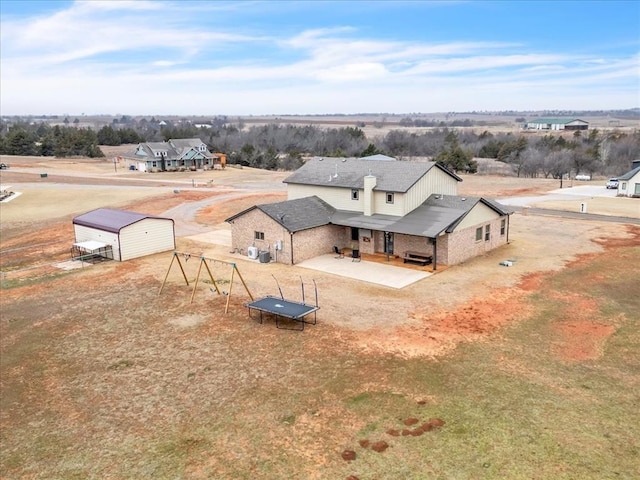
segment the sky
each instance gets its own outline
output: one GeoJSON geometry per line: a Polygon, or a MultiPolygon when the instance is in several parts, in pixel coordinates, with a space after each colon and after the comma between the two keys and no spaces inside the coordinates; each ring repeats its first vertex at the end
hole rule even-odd
{"type": "Polygon", "coordinates": [[[404,114],[437,112],[628,109],[640,107],[640,1],[626,1],[310,1],[78,1],[0,0],[0,115],[289,115],[380,113],[404,114]]]}

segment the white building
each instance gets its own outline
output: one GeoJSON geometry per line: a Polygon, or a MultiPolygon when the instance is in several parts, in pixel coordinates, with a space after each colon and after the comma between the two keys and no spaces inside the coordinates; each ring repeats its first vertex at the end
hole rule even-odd
{"type": "Polygon", "coordinates": [[[539,118],[528,121],[525,125],[526,129],[561,131],[562,130],[588,130],[588,122],[578,119],[556,118],[539,118]]]}
{"type": "Polygon", "coordinates": [[[175,249],[174,221],[172,219],[114,209],[101,208],[81,215],[73,219],[75,239],[74,246],[81,251],[96,252],[106,255],[111,252],[110,258],[121,261],[175,249]]]}
{"type": "Polygon", "coordinates": [[[617,178],[619,179],[618,188],[617,192],[618,196],[637,197],[640,197],[640,165],[629,172],[617,178]]]}

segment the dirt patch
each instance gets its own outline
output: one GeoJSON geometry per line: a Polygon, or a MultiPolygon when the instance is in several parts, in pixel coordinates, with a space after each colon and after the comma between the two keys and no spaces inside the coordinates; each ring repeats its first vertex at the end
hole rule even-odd
{"type": "Polygon", "coordinates": [[[558,337],[558,341],[553,344],[552,351],[556,356],[564,361],[572,363],[598,359],[602,354],[604,345],[608,337],[612,335],[616,329],[614,326],[599,323],[587,320],[577,320],[562,323],[555,326],[555,332],[558,337]]]}
{"type": "Polygon", "coordinates": [[[382,353],[391,353],[406,357],[427,356],[436,356],[441,355],[455,348],[458,343],[478,340],[491,334],[504,325],[525,317],[529,312],[528,307],[520,301],[525,294],[524,289],[505,288],[496,291],[488,298],[477,297],[453,310],[440,311],[435,313],[423,308],[409,313],[409,317],[417,322],[417,324],[399,326],[393,329],[373,329],[359,334],[359,344],[366,351],[382,353]]]}
{"type": "Polygon", "coordinates": [[[248,194],[242,197],[229,200],[222,203],[202,208],[196,215],[196,220],[200,223],[214,225],[222,222],[226,219],[244,210],[259,204],[275,203],[286,200],[287,196],[286,193],[270,193],[256,193],[248,194]]]}

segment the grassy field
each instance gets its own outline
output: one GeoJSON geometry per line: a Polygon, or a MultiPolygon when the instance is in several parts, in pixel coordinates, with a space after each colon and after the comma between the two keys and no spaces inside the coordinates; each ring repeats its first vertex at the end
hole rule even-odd
{"type": "MultiPolygon", "coordinates": [[[[248,319],[242,287],[230,298],[229,314],[223,314],[226,297],[212,294],[205,283],[190,304],[190,292],[176,271],[158,297],[171,254],[158,254],[123,263],[109,262],[77,270],[63,271],[54,264],[67,259],[76,204],[88,209],[95,197],[107,207],[124,200],[112,186],[129,187],[137,209],[159,214],[182,203],[194,202],[242,187],[247,196],[212,204],[198,211],[196,222],[212,229],[225,218],[262,200],[280,198],[282,173],[227,169],[215,178],[214,189],[195,188],[174,194],[175,181],[190,183],[189,178],[107,174],[108,164],[89,165],[91,177],[81,177],[78,165],[52,165],[47,181],[26,171],[30,158],[2,177],[25,194],[2,207],[0,302],[0,479],[358,479],[362,480],[431,479],[640,479],[640,355],[639,310],[640,226],[514,214],[510,245],[398,291],[316,272],[321,294],[319,323],[300,333],[277,330],[271,320],[262,325],[248,319]],[[506,258],[517,259],[513,269],[498,266],[506,258]],[[375,442],[387,442],[383,452],[372,450],[375,442]],[[57,191],[73,191],[74,203],[61,195],[57,191]],[[345,450],[356,454],[352,461],[343,460],[345,450]],[[434,428],[431,419],[441,419],[445,424],[434,428]]],[[[460,195],[533,195],[556,188],[555,180],[468,176],[460,187],[460,195]]],[[[255,264],[239,259],[240,267],[254,294],[274,293],[273,276],[277,276],[285,291],[299,291],[299,277],[310,272],[280,264],[255,264]]],[[[178,237],[178,249],[225,259],[229,248],[178,237]]],[[[213,267],[216,281],[226,290],[230,273],[213,267]]],[[[608,201],[597,205],[611,214],[620,211],[608,201]]],[[[190,280],[194,280],[196,264],[185,265],[190,280]]]]}
{"type": "Polygon", "coordinates": [[[217,315],[209,299],[197,298],[192,306],[179,286],[171,285],[160,299],[142,264],[113,264],[98,267],[111,271],[79,271],[49,279],[45,290],[31,285],[5,289],[2,296],[1,421],[0,470],[3,478],[92,479],[205,479],[337,479],[353,476],[359,479],[634,479],[640,477],[640,418],[639,414],[640,352],[638,274],[627,266],[640,264],[640,233],[636,227],[632,239],[605,244],[605,253],[584,255],[559,272],[528,277],[520,286],[529,292],[514,308],[528,312],[525,318],[481,340],[460,345],[452,354],[438,358],[405,358],[395,355],[374,355],[355,350],[347,334],[326,323],[298,335],[248,321],[239,297],[232,301],[232,315],[217,315]],[[444,420],[445,425],[420,434],[403,422],[413,417],[422,424],[435,417],[444,420]],[[385,441],[390,447],[380,454],[358,443],[385,441]],[[355,461],[342,460],[343,450],[355,451],[355,461]]]}

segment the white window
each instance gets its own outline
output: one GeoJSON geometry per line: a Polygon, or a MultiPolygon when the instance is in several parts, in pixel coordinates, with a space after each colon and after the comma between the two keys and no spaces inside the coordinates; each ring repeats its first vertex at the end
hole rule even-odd
{"type": "Polygon", "coordinates": [[[485,241],[489,241],[490,239],[490,225],[486,225],[485,228],[485,241]]]}
{"type": "Polygon", "coordinates": [[[387,192],[386,195],[386,203],[389,204],[393,204],[394,202],[394,193],[392,192],[387,192]]]}
{"type": "Polygon", "coordinates": [[[476,230],[476,242],[482,241],[483,229],[482,227],[478,227],[476,230]]]}
{"type": "Polygon", "coordinates": [[[507,220],[503,219],[501,221],[501,227],[500,232],[501,236],[504,236],[506,231],[506,221],[507,220]]]}
{"type": "Polygon", "coordinates": [[[264,232],[255,231],[254,234],[254,238],[257,240],[264,240],[264,232]]]}
{"type": "Polygon", "coordinates": [[[351,192],[351,199],[354,200],[358,200],[359,198],[359,190],[355,189],[352,189],[351,192]]]}

